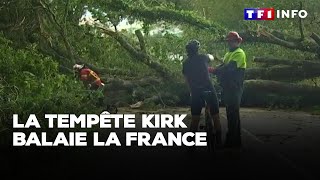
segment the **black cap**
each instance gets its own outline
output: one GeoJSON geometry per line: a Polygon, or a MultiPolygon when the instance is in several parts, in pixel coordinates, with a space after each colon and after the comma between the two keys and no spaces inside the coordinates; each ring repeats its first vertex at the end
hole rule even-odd
{"type": "Polygon", "coordinates": [[[186,49],[191,50],[198,50],[200,47],[200,42],[197,40],[191,40],[187,43],[186,48],[186,49]]]}

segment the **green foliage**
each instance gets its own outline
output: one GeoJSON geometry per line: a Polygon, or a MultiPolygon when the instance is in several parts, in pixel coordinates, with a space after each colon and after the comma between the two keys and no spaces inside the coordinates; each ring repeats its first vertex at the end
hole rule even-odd
{"type": "MultiPolygon", "coordinates": [[[[57,1],[41,0],[47,3],[45,7],[33,0],[17,1],[4,0],[4,6],[1,7],[0,28],[6,38],[11,39],[12,43],[1,36],[0,53],[1,66],[0,93],[1,110],[8,116],[12,112],[25,113],[51,111],[62,112],[66,110],[77,112],[83,109],[93,109],[91,99],[95,99],[96,94],[87,95],[80,84],[71,77],[58,73],[58,64],[70,67],[73,62],[69,54],[66,41],[68,41],[74,54],[86,60],[86,62],[106,69],[107,78],[114,77],[125,79],[138,79],[157,75],[155,71],[131,55],[113,38],[102,34],[93,27],[89,26],[79,26],[79,20],[88,10],[101,23],[110,27],[112,25],[119,26],[120,21],[127,20],[130,25],[136,22],[141,23],[148,54],[155,60],[168,69],[180,82],[184,82],[181,73],[181,57],[185,58],[185,44],[191,39],[198,39],[201,43],[201,52],[213,54],[221,58],[227,50],[225,43],[212,43],[230,30],[242,31],[246,29],[255,30],[259,27],[265,27],[278,30],[294,37],[300,37],[298,19],[267,21],[243,21],[243,9],[251,7],[273,7],[277,9],[298,9],[300,0],[284,1],[272,0],[264,2],[256,0],[245,0],[241,1],[227,0],[156,0],[79,0],[57,1]],[[183,32],[179,34],[170,33],[174,27],[183,32]],[[150,34],[156,28],[164,28],[157,34],[150,34]],[[48,51],[51,57],[45,56],[48,51]],[[59,60],[60,56],[65,57],[59,60]]],[[[253,43],[243,43],[242,47],[246,52],[248,60],[248,67],[261,66],[251,61],[256,56],[263,56],[290,59],[316,59],[315,54],[292,50],[276,45],[253,43]]],[[[309,15],[303,22],[306,37],[319,30],[319,15],[318,10],[320,6],[318,0],[302,0],[304,8],[308,11],[309,15]]],[[[159,93],[168,92],[178,95],[180,99],[187,99],[186,88],[180,84],[168,83],[159,88],[159,93]]],[[[139,50],[139,43],[137,38],[130,29],[119,31],[135,49],[139,50]]],[[[154,94],[154,89],[141,88],[147,93],[154,94]]],[[[313,84],[314,80],[304,80],[302,84],[313,84]]],[[[266,98],[272,105],[272,99],[280,99],[276,96],[266,98]]],[[[132,98],[129,93],[124,99],[140,100],[138,98],[132,98]]],[[[282,101],[296,102],[289,97],[282,101]]]]}
{"type": "Polygon", "coordinates": [[[298,84],[305,85],[311,85],[315,87],[320,87],[320,77],[315,78],[307,79],[306,79],[299,82],[298,83],[298,84]]]}
{"type": "MultiPolygon", "coordinates": [[[[320,115],[320,106],[315,106],[311,109],[311,113],[315,115],[320,115]]],[[[310,110],[309,109],[309,111],[310,111],[310,110]]]]}
{"type": "Polygon", "coordinates": [[[93,36],[87,36],[83,35],[82,38],[76,39],[74,43],[76,45],[77,53],[82,57],[87,60],[86,62],[97,66],[98,67],[102,67],[106,68],[109,75],[107,78],[116,77],[126,79],[130,79],[134,78],[137,79],[142,78],[146,76],[151,76],[155,74],[151,69],[141,62],[138,61],[133,58],[113,39],[108,37],[104,38],[97,38],[93,36]]]}
{"type": "Polygon", "coordinates": [[[12,118],[12,114],[19,114],[22,119],[26,119],[31,114],[36,114],[40,116],[46,113],[74,113],[76,114],[89,112],[93,113],[101,110],[93,104],[97,99],[88,95],[88,92],[84,91],[82,85],[73,79],[73,77],[59,74],[58,68],[58,64],[53,60],[38,53],[33,46],[31,46],[24,50],[20,49],[14,49],[10,46],[11,42],[0,36],[0,98],[0,123],[4,123],[4,121],[12,118]]]}

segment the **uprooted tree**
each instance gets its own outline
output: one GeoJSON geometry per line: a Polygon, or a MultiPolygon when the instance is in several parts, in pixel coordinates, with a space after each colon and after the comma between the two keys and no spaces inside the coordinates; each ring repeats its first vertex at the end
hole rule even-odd
{"type": "Polygon", "coordinates": [[[308,38],[303,30],[304,29],[301,20],[299,25],[300,33],[300,37],[293,37],[276,30],[272,30],[265,28],[260,28],[256,31],[250,31],[248,30],[241,33],[241,35],[247,43],[257,42],[273,44],[287,48],[304,52],[309,52],[315,54],[315,59],[306,60],[302,59],[283,59],[267,57],[255,57],[253,61],[260,64],[260,67],[247,69],[246,78],[247,80],[246,85],[246,91],[244,95],[244,104],[251,105],[277,105],[281,104],[289,107],[292,106],[310,106],[318,104],[320,96],[320,89],[316,82],[314,86],[304,85],[300,85],[293,82],[320,77],[320,39],[318,33],[312,32],[308,38]]]}
{"type": "MultiPolygon", "coordinates": [[[[38,50],[42,53],[53,57],[59,62],[62,73],[72,73],[71,67],[74,63],[79,62],[84,63],[102,75],[106,80],[114,82],[116,78],[109,78],[112,71],[103,67],[98,67],[88,62],[87,58],[81,56],[81,48],[77,47],[77,39],[86,38],[94,38],[98,39],[102,38],[113,39],[113,43],[119,44],[121,49],[122,48],[132,57],[128,61],[133,60],[144,64],[155,71],[158,75],[154,78],[161,78],[170,81],[176,79],[170,70],[162,65],[157,58],[148,53],[143,33],[139,30],[135,31],[136,38],[128,37],[129,33],[123,33],[117,29],[119,23],[124,19],[130,20],[134,22],[140,21],[144,22],[142,30],[146,33],[149,26],[156,24],[160,21],[169,22],[176,22],[180,24],[186,24],[201,28],[205,28],[213,32],[221,32],[222,28],[218,25],[205,20],[191,12],[180,10],[175,10],[162,5],[158,5],[151,8],[152,1],[148,2],[150,7],[145,6],[145,1],[136,1],[136,2],[117,0],[101,1],[87,3],[70,0],[60,3],[55,1],[39,0],[15,1],[8,0],[1,4],[1,12],[5,15],[1,17],[0,29],[6,37],[12,40],[17,48],[23,48],[29,44],[36,44],[38,50]],[[84,22],[91,24],[87,26],[79,26],[79,20],[82,15],[90,11],[95,18],[84,22]],[[137,45],[135,39],[139,40],[137,45]]],[[[140,87],[139,81],[136,81],[136,87],[140,87]]],[[[130,93],[135,91],[130,88],[130,93]]],[[[158,84],[151,84],[151,87],[158,84]]],[[[118,84],[121,84],[121,78],[118,84]]]]}
{"type": "MultiPolygon", "coordinates": [[[[227,31],[227,29],[189,11],[177,8],[169,3],[160,3],[152,1],[109,0],[105,1],[85,2],[73,0],[67,0],[63,2],[43,0],[28,0],[24,1],[6,0],[0,4],[1,15],[0,20],[0,29],[4,35],[13,41],[18,48],[22,48],[29,44],[36,44],[38,50],[43,54],[54,57],[59,63],[62,73],[70,73],[72,65],[76,62],[83,62],[101,74],[108,83],[111,96],[123,96],[127,94],[143,94],[137,99],[146,100],[152,99],[163,104],[167,104],[161,99],[167,97],[176,103],[188,98],[182,78],[177,77],[176,73],[164,66],[156,55],[151,53],[152,47],[148,46],[148,35],[151,26],[163,22],[174,25],[180,25],[187,30],[191,27],[203,32],[208,32],[215,42],[220,40],[227,31]],[[135,61],[145,65],[156,72],[156,76],[140,80],[126,80],[110,77],[113,73],[111,67],[98,67],[84,55],[87,50],[82,46],[87,46],[89,42],[96,42],[100,39],[107,39],[101,43],[107,42],[116,49],[124,50],[129,57],[127,61],[135,61]],[[124,20],[135,22],[142,22],[142,28],[131,33],[119,30],[119,23],[124,20]],[[174,91],[168,94],[159,90],[169,82],[174,83],[179,92],[174,91]],[[79,26],[79,19],[89,11],[94,18],[86,21],[84,26],[79,26]],[[146,86],[155,93],[147,94],[142,92],[146,86]],[[80,39],[87,39],[84,44],[80,44],[80,39]]],[[[248,105],[266,105],[270,104],[267,97],[271,96],[276,98],[286,95],[299,103],[306,100],[304,94],[310,92],[303,88],[285,83],[308,78],[320,77],[319,71],[320,63],[315,60],[282,60],[266,57],[258,57],[254,61],[261,63],[261,67],[248,69],[244,103],[248,105]],[[261,95],[258,103],[254,102],[258,98],[250,98],[246,95],[253,93],[261,95]],[[292,89],[292,93],[284,94],[280,89],[292,89]],[[266,92],[267,86],[273,86],[266,92]]],[[[292,37],[279,31],[260,26],[255,30],[248,28],[244,29],[240,34],[243,38],[245,43],[268,43],[291,49],[313,53],[320,59],[320,39],[316,32],[312,32],[310,35],[303,31],[302,21],[299,28],[301,37],[292,37]]],[[[320,92],[319,88],[314,88],[312,92],[320,92]]],[[[320,93],[311,93],[318,97],[320,93]]]]}

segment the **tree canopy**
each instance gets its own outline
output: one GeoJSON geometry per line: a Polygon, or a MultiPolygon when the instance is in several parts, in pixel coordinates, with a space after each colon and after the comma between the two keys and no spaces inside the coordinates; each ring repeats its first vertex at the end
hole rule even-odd
{"type": "MultiPolygon", "coordinates": [[[[181,74],[181,63],[185,55],[185,43],[191,39],[197,39],[202,43],[201,52],[213,54],[218,59],[224,55],[226,48],[223,38],[228,31],[237,30],[244,39],[243,48],[247,52],[249,66],[247,77],[250,81],[250,88],[253,88],[254,80],[275,80],[281,83],[293,83],[318,88],[320,59],[319,14],[320,3],[316,0],[294,0],[289,2],[272,0],[266,2],[245,0],[241,1],[196,0],[103,0],[67,0],[63,1],[49,0],[3,0],[0,4],[1,60],[0,94],[4,95],[0,100],[4,117],[14,111],[24,112],[26,107],[30,107],[29,112],[40,111],[52,103],[52,111],[58,110],[54,104],[60,104],[80,110],[86,106],[73,106],[95,98],[86,99],[87,92],[81,90],[82,86],[73,78],[72,67],[75,62],[83,62],[95,70],[106,80],[111,92],[119,104],[128,104],[140,101],[147,101],[160,106],[168,105],[173,106],[186,104],[188,96],[181,74]],[[243,21],[243,8],[272,7],[276,9],[306,9],[309,16],[305,19],[277,19],[273,21],[243,21]],[[292,72],[296,72],[296,78],[292,78],[292,72]]],[[[263,91],[264,97],[275,96],[275,92],[267,92],[263,91]]],[[[273,104],[266,101],[262,105],[268,105],[273,104]]],[[[87,109],[95,109],[88,105],[87,109]]],[[[218,65],[217,61],[211,65],[218,65]]]]}

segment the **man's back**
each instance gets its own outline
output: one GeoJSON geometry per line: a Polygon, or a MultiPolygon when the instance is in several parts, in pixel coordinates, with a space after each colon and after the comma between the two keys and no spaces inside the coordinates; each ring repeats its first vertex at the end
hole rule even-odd
{"type": "Polygon", "coordinates": [[[212,90],[213,88],[209,75],[208,68],[209,57],[206,55],[198,54],[200,55],[196,55],[189,57],[184,61],[183,66],[183,74],[187,77],[188,81],[190,87],[192,92],[199,90],[212,90]]]}

